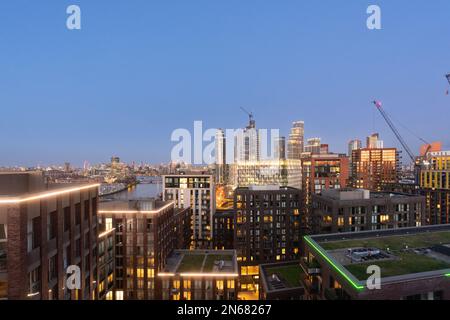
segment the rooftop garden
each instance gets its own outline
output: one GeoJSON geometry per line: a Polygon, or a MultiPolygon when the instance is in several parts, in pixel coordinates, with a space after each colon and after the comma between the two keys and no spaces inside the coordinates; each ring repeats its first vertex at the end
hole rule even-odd
{"type": "Polygon", "coordinates": [[[205,255],[201,254],[188,254],[183,257],[181,262],[177,270],[177,272],[181,273],[196,272],[201,272],[202,270],[203,262],[205,258],[205,255]]]}
{"type": "Polygon", "coordinates": [[[441,244],[446,244],[450,243],[450,232],[432,232],[426,233],[407,235],[360,239],[344,240],[329,242],[320,242],[321,247],[328,251],[342,249],[363,247],[372,248],[376,248],[387,251],[397,257],[392,260],[376,261],[372,261],[365,263],[356,263],[347,265],[344,267],[359,280],[365,280],[368,276],[366,272],[368,266],[376,264],[381,268],[382,278],[387,277],[418,273],[441,270],[450,269],[450,263],[432,257],[428,255],[418,254],[412,251],[412,249],[423,248],[429,248],[441,244]]]}
{"type": "Polygon", "coordinates": [[[232,256],[230,255],[224,255],[210,254],[206,256],[206,260],[205,263],[203,270],[205,272],[212,272],[215,264],[218,261],[230,261],[232,260],[232,256]]]}
{"type": "Polygon", "coordinates": [[[199,273],[203,272],[208,273],[213,272],[213,270],[215,263],[222,260],[225,261],[233,261],[233,255],[227,254],[192,254],[186,253],[183,257],[179,266],[178,265],[177,273],[192,273],[190,272],[199,273]]]}
{"type": "Polygon", "coordinates": [[[394,236],[375,238],[343,240],[328,242],[320,242],[321,247],[327,250],[331,250],[351,248],[362,247],[371,247],[385,250],[388,248],[393,251],[405,249],[406,245],[409,248],[424,248],[442,244],[446,244],[450,243],[450,232],[428,232],[430,233],[425,233],[409,235],[394,236]]]}
{"type": "Polygon", "coordinates": [[[277,267],[271,267],[266,269],[266,273],[268,277],[273,276],[271,275],[275,274],[284,282],[286,286],[290,288],[295,287],[299,287],[301,284],[300,280],[301,278],[302,270],[300,266],[296,264],[292,264],[292,265],[281,266],[277,267]]]}
{"type": "Polygon", "coordinates": [[[345,268],[355,276],[359,280],[366,280],[369,276],[366,272],[368,266],[376,264],[381,268],[381,274],[382,278],[407,274],[411,274],[432,271],[439,270],[450,269],[450,264],[440,260],[427,256],[409,252],[407,253],[401,252],[394,254],[400,259],[384,261],[373,261],[369,263],[346,265],[345,268]]]}

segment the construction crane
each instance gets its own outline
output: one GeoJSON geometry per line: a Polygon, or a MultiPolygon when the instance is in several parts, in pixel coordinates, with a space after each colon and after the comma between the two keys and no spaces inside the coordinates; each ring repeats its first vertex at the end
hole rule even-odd
{"type": "MultiPolygon", "coordinates": [[[[416,162],[416,158],[414,154],[409,147],[393,123],[390,118],[384,110],[380,101],[373,101],[373,103],[378,110],[381,114],[393,132],[398,140],[401,144],[408,155],[414,164],[416,162]]],[[[428,142],[424,142],[429,146],[427,152],[427,154],[431,146],[428,142]]],[[[424,141],[423,139],[420,140],[424,141]]]]}
{"type": "Polygon", "coordinates": [[[249,117],[249,124],[248,128],[255,128],[255,122],[253,113],[246,110],[245,108],[241,107],[240,107],[242,111],[246,113],[249,117]]]}

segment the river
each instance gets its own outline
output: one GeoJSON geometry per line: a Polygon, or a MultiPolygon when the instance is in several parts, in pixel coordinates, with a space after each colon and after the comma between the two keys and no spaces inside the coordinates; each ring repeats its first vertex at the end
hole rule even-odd
{"type": "MultiPolygon", "coordinates": [[[[107,199],[123,200],[140,198],[157,197],[162,193],[162,184],[159,180],[158,183],[152,182],[154,183],[148,183],[144,181],[126,190],[104,197],[107,199]]],[[[142,181],[144,179],[137,179],[142,181]]]]}

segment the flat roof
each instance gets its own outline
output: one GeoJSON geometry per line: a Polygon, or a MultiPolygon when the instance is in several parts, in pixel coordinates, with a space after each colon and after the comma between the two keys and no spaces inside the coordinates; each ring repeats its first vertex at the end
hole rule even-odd
{"type": "Polygon", "coordinates": [[[317,257],[324,261],[352,285],[356,289],[363,290],[367,276],[367,266],[376,265],[381,268],[381,275],[385,282],[415,279],[423,277],[450,276],[450,252],[445,250],[450,242],[450,225],[442,225],[414,228],[408,228],[379,231],[372,231],[314,236],[305,236],[305,242],[314,252],[318,253],[317,257]],[[352,254],[357,251],[372,252],[360,260],[356,259],[352,254]]]}
{"type": "Polygon", "coordinates": [[[168,258],[163,272],[160,273],[159,276],[173,276],[177,275],[184,276],[201,276],[224,277],[238,277],[238,270],[236,254],[236,250],[175,250],[168,258]]]}
{"type": "Polygon", "coordinates": [[[301,279],[303,272],[302,268],[300,266],[299,261],[294,261],[289,263],[283,262],[284,263],[265,264],[260,266],[261,271],[261,275],[263,278],[263,283],[264,283],[266,292],[271,291],[275,291],[298,288],[303,288],[301,281],[301,279]]]}
{"type": "Polygon", "coordinates": [[[155,214],[160,212],[168,208],[173,205],[174,201],[164,201],[158,200],[154,198],[134,198],[136,199],[116,200],[104,200],[99,203],[98,214],[121,214],[130,213],[155,214]]]}
{"type": "Polygon", "coordinates": [[[17,204],[25,202],[39,200],[43,199],[62,195],[85,190],[93,188],[97,188],[101,185],[97,183],[98,184],[52,184],[48,185],[48,189],[43,190],[38,192],[33,192],[10,196],[11,195],[0,195],[0,205],[5,204],[17,204]]]}

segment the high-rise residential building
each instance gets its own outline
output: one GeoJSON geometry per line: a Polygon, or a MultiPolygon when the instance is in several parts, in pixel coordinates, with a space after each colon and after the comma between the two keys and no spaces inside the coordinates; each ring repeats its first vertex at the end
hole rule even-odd
{"type": "Polygon", "coordinates": [[[239,130],[235,133],[235,140],[234,161],[235,163],[248,162],[254,162],[260,160],[260,131],[256,128],[256,124],[254,120],[250,120],[249,124],[246,128],[239,130]]]}
{"type": "Polygon", "coordinates": [[[291,131],[288,139],[287,146],[287,158],[293,160],[299,160],[301,155],[304,150],[304,121],[295,121],[292,125],[291,131]]]}
{"type": "MultiPolygon", "coordinates": [[[[99,247],[97,214],[98,184],[80,185],[69,184],[59,185],[48,185],[41,172],[25,172],[21,173],[0,173],[0,299],[74,300],[93,300],[99,298],[98,278],[99,272],[99,247]],[[80,271],[79,288],[72,289],[66,285],[67,273],[77,269],[80,271]]],[[[105,292],[105,296],[110,294],[105,292]]]]}
{"type": "Polygon", "coordinates": [[[213,235],[214,233],[213,242],[213,247],[215,250],[219,250],[234,249],[234,231],[235,217],[235,213],[233,209],[229,209],[225,210],[217,209],[214,215],[213,220],[213,235]]]}
{"type": "Polygon", "coordinates": [[[382,191],[385,186],[399,183],[398,182],[399,160],[399,154],[396,148],[364,148],[352,151],[351,166],[351,187],[366,189],[373,191],[382,191]]]}
{"type": "Polygon", "coordinates": [[[215,155],[216,163],[215,161],[216,173],[216,184],[226,184],[228,181],[228,168],[226,150],[226,140],[225,131],[222,129],[218,129],[216,133],[215,144],[215,155]]]}
{"type": "Polygon", "coordinates": [[[237,300],[239,274],[235,250],[175,250],[168,258],[163,272],[159,273],[158,277],[162,282],[162,296],[163,300],[237,300]]]}
{"type": "Polygon", "coordinates": [[[170,201],[174,201],[176,208],[190,208],[191,216],[192,220],[191,224],[192,234],[192,247],[199,248],[209,248],[212,246],[213,230],[212,225],[214,213],[216,209],[216,193],[214,179],[213,175],[205,174],[187,174],[167,175],[163,176],[163,200],[170,201]]]}
{"type": "Polygon", "coordinates": [[[356,139],[354,140],[349,141],[348,146],[348,156],[350,159],[351,160],[353,150],[357,150],[362,148],[362,144],[361,140],[356,139]]]}
{"type": "Polygon", "coordinates": [[[302,160],[302,187],[304,199],[303,201],[305,208],[305,225],[311,228],[311,223],[310,219],[312,206],[312,196],[315,194],[320,194],[323,190],[334,189],[339,189],[347,187],[349,178],[349,159],[344,154],[325,153],[321,154],[305,154],[302,160]]]}
{"type": "Polygon", "coordinates": [[[162,299],[162,288],[158,276],[159,272],[165,268],[167,257],[176,249],[184,249],[190,245],[191,235],[191,230],[190,226],[191,220],[189,208],[179,209],[174,207],[174,201],[160,201],[150,198],[142,198],[133,200],[107,200],[99,204],[99,216],[103,218],[109,230],[113,229],[115,233],[114,253],[115,261],[116,280],[114,300],[143,300],[162,299]]]}
{"type": "Polygon", "coordinates": [[[236,188],[234,196],[235,224],[234,232],[235,236],[234,244],[237,251],[237,257],[241,272],[241,290],[257,290],[259,273],[258,264],[272,262],[294,260],[299,258],[300,251],[302,211],[302,191],[294,188],[275,186],[251,186],[246,188],[236,188]]]}
{"type": "Polygon", "coordinates": [[[320,154],[322,145],[321,142],[321,138],[311,138],[307,140],[307,144],[304,147],[304,151],[305,153],[316,154],[320,154]]]}
{"type": "Polygon", "coordinates": [[[300,264],[303,270],[300,275],[305,291],[305,299],[314,300],[450,300],[449,271],[450,266],[449,261],[450,229],[448,225],[422,227],[320,235],[306,236],[304,240],[305,246],[304,256],[300,264]],[[374,270],[372,266],[377,266],[381,271],[380,288],[374,288],[373,274],[367,271],[374,270]]]}
{"type": "Polygon", "coordinates": [[[432,152],[427,155],[419,170],[419,184],[421,192],[425,195],[427,207],[427,222],[431,224],[446,224],[450,223],[450,151],[438,151],[436,152],[432,152]]]}
{"type": "Polygon", "coordinates": [[[377,133],[375,133],[366,138],[366,146],[367,148],[376,149],[383,149],[384,147],[384,143],[383,141],[379,139],[379,134],[377,133]]]}
{"type": "Polygon", "coordinates": [[[274,160],[286,160],[286,141],[285,137],[280,137],[274,141],[275,146],[274,147],[274,157],[273,155],[274,160]]]}
{"type": "Polygon", "coordinates": [[[371,192],[367,190],[359,189],[346,189],[344,190],[328,190],[324,191],[320,194],[313,195],[312,232],[314,234],[324,233],[353,232],[374,230],[393,229],[409,227],[417,227],[425,224],[425,199],[423,196],[408,194],[381,192],[371,192]]]}

